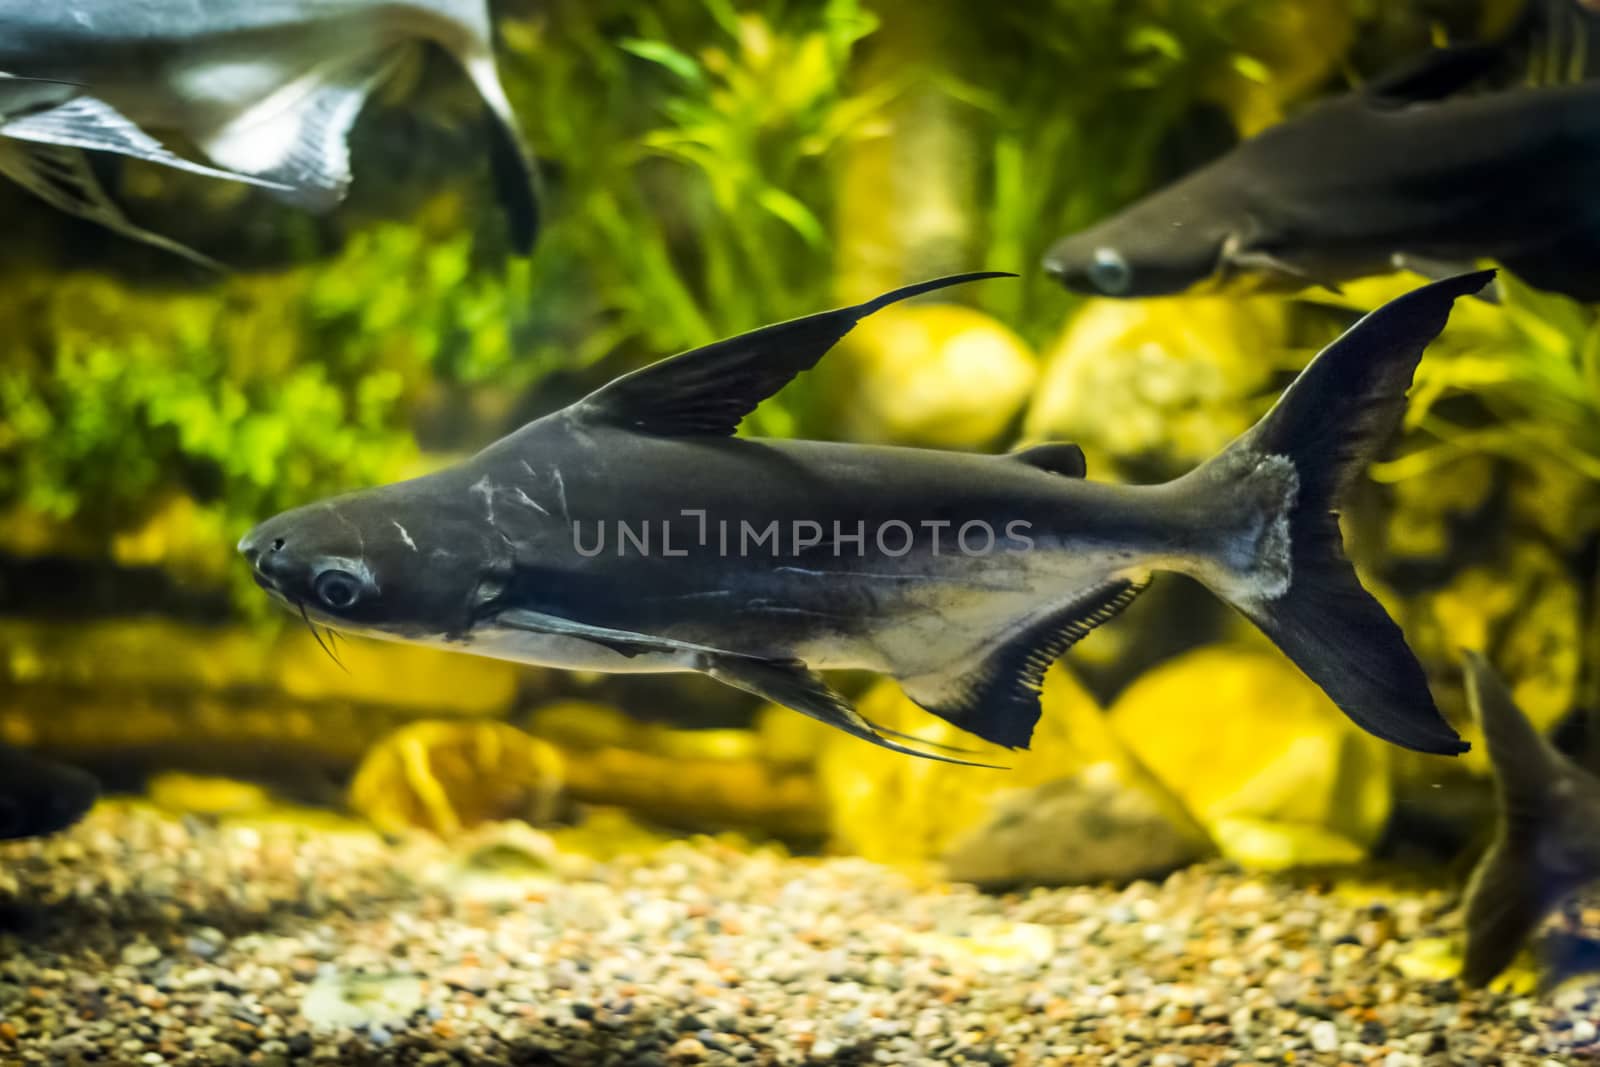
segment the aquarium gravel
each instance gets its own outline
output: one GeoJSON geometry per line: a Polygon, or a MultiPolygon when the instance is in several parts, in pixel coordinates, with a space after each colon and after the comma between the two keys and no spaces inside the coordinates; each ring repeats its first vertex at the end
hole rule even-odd
{"type": "Polygon", "coordinates": [[[909,876],[856,859],[802,859],[701,838],[606,862],[555,859],[550,872],[523,846],[479,847],[474,861],[432,840],[387,841],[371,835],[280,820],[221,826],[138,808],[103,807],[68,835],[0,849],[0,1062],[7,1064],[597,1064],[1147,1064],[1163,1067],[1210,1063],[1551,1064],[1594,1060],[1600,984],[1567,984],[1553,999],[1461,991],[1454,982],[1416,973],[1404,961],[1452,930],[1446,891],[1374,893],[1307,879],[1266,879],[1207,865],[1125,888],[1059,889],[997,895],[909,876]]]}

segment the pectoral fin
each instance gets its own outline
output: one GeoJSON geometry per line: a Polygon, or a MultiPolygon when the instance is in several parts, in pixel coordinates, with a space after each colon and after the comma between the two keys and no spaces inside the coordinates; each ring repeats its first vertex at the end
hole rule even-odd
{"type": "Polygon", "coordinates": [[[128,219],[106,192],[80,150],[51,144],[7,143],[0,137],[0,171],[52,207],[103,226],[117,233],[178,255],[208,269],[221,272],[224,268],[214,260],[178,242],[137,225],[128,219]]]}
{"type": "Polygon", "coordinates": [[[281,198],[311,211],[329,211],[343,199],[351,180],[348,133],[377,83],[403,58],[403,53],[390,53],[353,63],[318,68],[284,86],[217,129],[196,138],[205,154],[220,165],[265,180],[279,190],[281,198]]]}
{"type": "Polygon", "coordinates": [[[851,735],[895,752],[958,765],[1004,769],[993,765],[958,759],[927,752],[891,740],[885,735],[891,733],[866,720],[850,703],[803,663],[796,660],[766,660],[726,654],[709,662],[704,671],[717,680],[790,708],[851,735]]]}
{"type": "Polygon", "coordinates": [[[1224,245],[1221,256],[1221,274],[1226,277],[1242,273],[1256,273],[1301,287],[1319,286],[1335,293],[1342,293],[1341,287],[1335,281],[1318,277],[1315,272],[1294,263],[1276,253],[1251,245],[1236,235],[1230,237],[1224,245]]]}
{"type": "Polygon", "coordinates": [[[630,657],[648,653],[669,655],[721,682],[778,703],[879,746],[908,755],[969,766],[992,766],[934,754],[898,743],[884,736],[895,732],[880,729],[862,717],[849,702],[800,661],[752,657],[689,642],[587,624],[524,609],[511,609],[496,614],[495,621],[502,625],[531,632],[568,637],[588,641],[630,657]]]}

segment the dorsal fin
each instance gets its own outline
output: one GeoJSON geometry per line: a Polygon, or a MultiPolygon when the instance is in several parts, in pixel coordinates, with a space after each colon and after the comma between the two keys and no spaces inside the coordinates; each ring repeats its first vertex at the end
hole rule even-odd
{"type": "Polygon", "coordinates": [[[1027,748],[1041,711],[1039,697],[1046,672],[1057,659],[1092,630],[1119,614],[1148,585],[1148,580],[1117,579],[1095,588],[1066,607],[1034,621],[1001,645],[983,648],[975,661],[959,662],[941,674],[900,680],[909,698],[926,710],[987,741],[1012,748],[1027,748]]]}
{"type": "Polygon", "coordinates": [[[1003,458],[1023,463],[1038,469],[1070,477],[1083,478],[1086,474],[1086,461],[1081,447],[1072,442],[1047,442],[1013,452],[1003,458]]]}
{"type": "Polygon", "coordinates": [[[1369,101],[1379,107],[1395,107],[1407,104],[1442,100],[1462,90],[1490,73],[1506,56],[1504,47],[1498,44],[1472,43],[1432,49],[1411,62],[1399,66],[1372,80],[1362,90],[1369,101]]]}
{"type": "Polygon", "coordinates": [[[1555,749],[1516,705],[1502,680],[1480,654],[1463,652],[1469,704],[1484,734],[1500,800],[1500,823],[1494,843],[1475,868],[1465,895],[1466,943],[1462,980],[1473,986],[1485,985],[1510,963],[1526,939],[1563,897],[1600,877],[1600,842],[1594,828],[1600,824],[1600,781],[1555,749]]]}
{"type": "Polygon", "coordinates": [[[1550,804],[1553,788],[1565,770],[1566,761],[1533,726],[1514,702],[1502,679],[1482,655],[1469,650],[1463,651],[1469,705],[1484,735],[1486,751],[1493,769],[1505,816],[1510,823],[1540,819],[1550,804]]]}
{"type": "Polygon", "coordinates": [[[810,369],[864,317],[888,305],[927,292],[974,280],[1016,276],[1001,272],[981,272],[939,278],[895,290],[865,303],[775,324],[665,359],[612,381],[568,409],[570,417],[660,436],[727,436],[733,434],[741,420],[800,373],[810,369]]]}

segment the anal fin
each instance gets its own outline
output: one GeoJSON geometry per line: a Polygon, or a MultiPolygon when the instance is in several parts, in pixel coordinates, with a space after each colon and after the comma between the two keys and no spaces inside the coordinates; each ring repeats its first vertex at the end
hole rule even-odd
{"type": "Polygon", "coordinates": [[[908,696],[926,710],[987,741],[1010,748],[1027,748],[1041,711],[1039,699],[1045,674],[1053,663],[1083,637],[1124,610],[1148,584],[1148,580],[1117,579],[1095,588],[1071,603],[1033,622],[998,645],[985,647],[977,660],[958,663],[948,671],[900,680],[908,696]]]}
{"type": "Polygon", "coordinates": [[[1475,870],[1466,895],[1466,939],[1461,979],[1471,987],[1485,986],[1510,965],[1529,936],[1542,921],[1551,903],[1539,889],[1539,872],[1534,857],[1503,838],[1496,841],[1475,870]]]}

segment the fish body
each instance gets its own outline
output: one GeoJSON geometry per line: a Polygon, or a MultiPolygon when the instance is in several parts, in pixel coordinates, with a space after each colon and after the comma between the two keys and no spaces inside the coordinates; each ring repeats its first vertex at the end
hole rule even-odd
{"type": "Polygon", "coordinates": [[[1077,446],[1056,442],[1006,456],[732,436],[742,417],[819,358],[862,317],[899,299],[987,274],[935,280],[858,305],[761,329],[646,367],[434,474],[309,505],[265,521],[239,543],[261,586],[315,623],[390,639],[435,644],[529,663],[603,671],[700,671],[892,748],[904,748],[862,718],[817,672],[851,667],[891,674],[921,706],[997,745],[1026,747],[1038,716],[1042,673],[1071,644],[1125,607],[1158,570],[1193,576],[1251,617],[1366,729],[1414,749],[1455,754],[1464,747],[1434,707],[1421,672],[1394,626],[1342,558],[1332,510],[1339,491],[1397,418],[1417,357],[1446,321],[1453,298],[1487,284],[1483,273],[1420,290],[1376,312],[1318,358],[1261,423],[1213,461],[1171,484],[1131,487],[1087,481],[1077,446]]]}
{"type": "Polygon", "coordinates": [[[1278,289],[1330,284],[1407,266],[1430,274],[1436,266],[1496,259],[1528,283],[1585,300],[1600,300],[1600,140],[1600,81],[1453,98],[1448,95],[1489,69],[1499,56],[1491,46],[1444,49],[1364,90],[1331,99],[1238,145],[1232,152],[1093,227],[1059,241],[1046,256],[1045,268],[1069,289],[1105,296],[1131,297],[1178,293],[1204,283],[1247,279],[1278,289]]]}
{"type": "Polygon", "coordinates": [[[52,834],[68,827],[80,820],[94,804],[100,790],[92,777],[83,771],[47,760],[23,750],[0,745],[0,841],[52,834]]]}
{"type": "Polygon", "coordinates": [[[1542,920],[1567,897],[1600,878],[1600,779],[1560,752],[1529,722],[1491,666],[1478,653],[1466,652],[1465,665],[1469,702],[1481,727],[1495,779],[1500,814],[1494,840],[1474,870],[1465,895],[1467,938],[1462,977],[1469,985],[1484,986],[1507,967],[1542,920]]]}
{"type": "Polygon", "coordinates": [[[485,0],[251,0],[69,0],[55,5],[0,0],[0,68],[14,81],[72,88],[45,124],[38,111],[7,106],[23,93],[0,82],[0,134],[31,145],[111,151],[172,165],[177,158],[149,137],[149,131],[178,131],[216,165],[212,172],[262,185],[286,200],[315,211],[329,210],[342,199],[351,179],[347,135],[371,92],[413,45],[434,43],[455,58],[478,89],[491,120],[493,162],[517,250],[527,252],[537,229],[536,177],[531,155],[522,139],[493,62],[492,29],[485,0]],[[135,143],[124,127],[143,132],[149,144],[135,143]]]}

